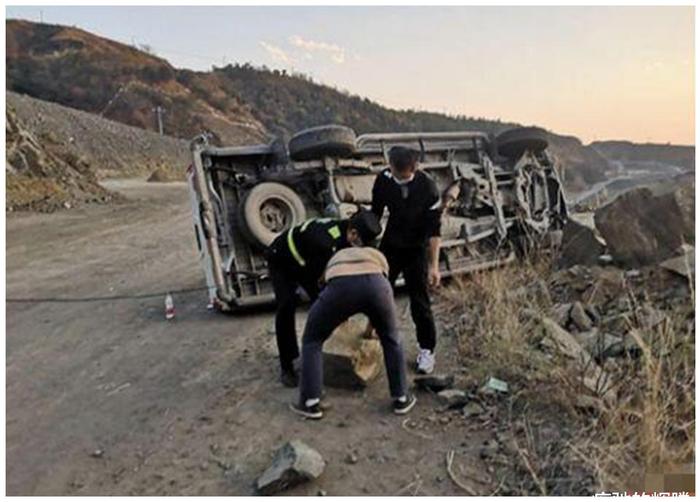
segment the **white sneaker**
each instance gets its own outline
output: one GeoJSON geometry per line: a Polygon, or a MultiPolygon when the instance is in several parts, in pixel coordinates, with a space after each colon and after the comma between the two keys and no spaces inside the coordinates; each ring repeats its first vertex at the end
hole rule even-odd
{"type": "Polygon", "coordinates": [[[418,357],[416,361],[417,367],[417,372],[423,374],[429,374],[433,372],[435,363],[435,356],[433,352],[427,349],[419,349],[418,357]]]}

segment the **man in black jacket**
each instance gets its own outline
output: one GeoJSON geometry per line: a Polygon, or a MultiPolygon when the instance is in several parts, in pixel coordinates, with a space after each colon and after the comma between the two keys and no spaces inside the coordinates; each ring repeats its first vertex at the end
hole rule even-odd
{"type": "Polygon", "coordinates": [[[319,282],[329,260],[337,250],[353,245],[366,244],[376,239],[379,232],[375,216],[366,210],[360,210],[348,220],[324,218],[310,219],[280,234],[267,249],[266,257],[277,304],[275,326],[281,369],[281,381],[287,387],[297,387],[298,377],[293,364],[299,353],[295,322],[296,307],[298,303],[297,290],[301,286],[311,300],[315,300],[319,293],[319,282]]]}
{"type": "Polygon", "coordinates": [[[415,325],[419,347],[417,370],[421,373],[432,373],[435,362],[436,330],[428,290],[439,286],[440,280],[439,263],[441,208],[441,196],[435,183],[429,176],[417,168],[418,155],[416,151],[396,145],[389,152],[390,167],[381,172],[374,183],[372,195],[372,210],[380,219],[386,207],[389,211],[389,218],[380,248],[387,258],[390,269],[389,280],[393,285],[399,273],[403,273],[410,299],[411,314],[415,325]]]}

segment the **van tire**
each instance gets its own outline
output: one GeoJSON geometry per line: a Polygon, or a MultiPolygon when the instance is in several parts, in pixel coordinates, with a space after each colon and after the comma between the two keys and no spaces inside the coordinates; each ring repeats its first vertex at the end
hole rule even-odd
{"type": "Polygon", "coordinates": [[[286,230],[298,224],[306,219],[306,209],[299,195],[286,185],[274,182],[264,182],[255,186],[244,198],[241,212],[245,232],[252,244],[266,247],[270,245],[276,237],[286,230]]]}
{"type": "Polygon", "coordinates": [[[348,127],[337,125],[326,125],[303,130],[295,134],[289,142],[289,153],[292,160],[299,161],[305,161],[319,159],[326,157],[346,158],[351,156],[355,153],[356,147],[356,136],[354,130],[348,127]]]}
{"type": "Polygon", "coordinates": [[[511,160],[517,160],[528,150],[536,154],[541,152],[548,147],[547,132],[543,129],[536,127],[522,127],[508,130],[498,135],[496,138],[497,149],[499,154],[511,160]]]}

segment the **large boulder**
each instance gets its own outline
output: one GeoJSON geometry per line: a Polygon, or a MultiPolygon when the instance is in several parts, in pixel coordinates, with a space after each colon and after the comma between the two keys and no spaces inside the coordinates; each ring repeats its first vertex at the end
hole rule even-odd
{"type": "Polygon", "coordinates": [[[616,262],[629,267],[636,267],[657,263],[677,254],[682,245],[686,243],[694,243],[694,176],[684,176],[671,181],[657,185],[631,190],[621,195],[611,203],[597,210],[595,214],[595,223],[616,262]]]}
{"type": "Polygon", "coordinates": [[[337,328],[324,345],[323,353],[324,367],[324,383],[331,387],[351,389],[365,388],[380,373],[383,363],[383,356],[380,342],[375,338],[366,338],[365,333],[368,320],[363,316],[354,316],[337,328]]]}
{"type": "Polygon", "coordinates": [[[299,440],[292,440],[282,446],[277,452],[271,464],[256,481],[256,487],[259,493],[265,495],[274,494],[297,485],[317,478],[323,473],[326,464],[322,456],[318,452],[299,440]]]}
{"type": "Polygon", "coordinates": [[[558,263],[558,267],[567,268],[577,264],[586,265],[596,265],[600,255],[604,254],[605,245],[596,233],[595,229],[576,220],[572,217],[566,223],[563,230],[563,234],[558,263]]]}

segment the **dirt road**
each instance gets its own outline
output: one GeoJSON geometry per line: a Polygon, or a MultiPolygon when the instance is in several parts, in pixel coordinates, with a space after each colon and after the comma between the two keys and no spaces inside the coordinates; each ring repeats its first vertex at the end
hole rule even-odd
{"type": "MultiPolygon", "coordinates": [[[[389,413],[384,376],[363,393],[328,389],[328,398],[334,409],[319,423],[301,420],[286,409],[296,393],[277,383],[276,350],[271,330],[271,311],[231,317],[206,310],[204,292],[175,295],[177,320],[165,322],[162,297],[103,302],[7,304],[6,415],[7,493],[13,495],[252,494],[254,481],[267,465],[275,449],[288,439],[300,438],[321,452],[329,465],[320,480],[289,491],[293,494],[316,494],[322,490],[330,495],[465,494],[445,475],[445,452],[455,449],[457,473],[480,472],[478,451],[486,433],[454,412],[441,414],[433,397],[422,394],[409,424],[389,413]],[[356,463],[347,461],[350,452],[358,458],[356,463]]],[[[204,284],[196,257],[188,198],[184,184],[149,184],[134,180],[110,182],[109,188],[125,193],[129,201],[119,205],[87,208],[53,214],[10,215],[7,220],[7,298],[46,297],[95,297],[199,287],[204,284]]],[[[444,370],[454,367],[454,341],[443,337],[440,364],[444,370]]],[[[414,353],[413,331],[407,328],[404,335],[410,356],[414,353]]],[[[491,493],[493,486],[471,482],[475,492],[491,493]]],[[[409,323],[402,302],[403,322],[409,323]]]]}

